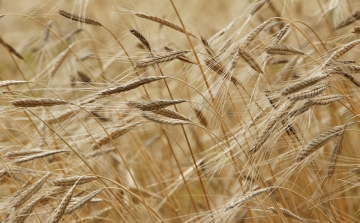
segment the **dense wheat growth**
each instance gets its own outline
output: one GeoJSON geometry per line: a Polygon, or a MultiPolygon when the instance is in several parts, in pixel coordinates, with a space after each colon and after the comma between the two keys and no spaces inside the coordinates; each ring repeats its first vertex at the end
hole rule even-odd
{"type": "Polygon", "coordinates": [[[0,6],[0,222],[150,222],[220,222],[274,222],[360,222],[360,125],[360,2],[353,0],[248,0],[240,1],[198,0],[194,1],[150,0],[35,1],[3,0],[0,6]]]}

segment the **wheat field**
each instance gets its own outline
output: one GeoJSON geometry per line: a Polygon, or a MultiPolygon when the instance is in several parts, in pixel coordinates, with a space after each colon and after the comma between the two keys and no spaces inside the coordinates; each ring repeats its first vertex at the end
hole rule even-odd
{"type": "Polygon", "coordinates": [[[353,0],[320,0],[312,1],[290,0],[199,1],[157,0],[143,1],[121,0],[64,1],[44,0],[40,1],[0,0],[0,222],[240,222],[340,222],[360,222],[360,153],[359,149],[360,99],[360,50],[360,2],[353,0]]]}

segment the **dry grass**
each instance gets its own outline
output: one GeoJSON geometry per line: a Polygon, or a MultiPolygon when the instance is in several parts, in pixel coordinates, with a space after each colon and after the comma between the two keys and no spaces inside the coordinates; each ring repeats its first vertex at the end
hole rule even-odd
{"type": "Polygon", "coordinates": [[[338,1],[263,0],[249,1],[184,1],[164,0],[136,1],[126,0],[112,1],[26,1],[14,0],[9,4],[0,2],[0,159],[0,222],[245,222],[359,222],[359,193],[360,153],[359,149],[360,93],[359,29],[360,5],[356,0],[338,1]]]}

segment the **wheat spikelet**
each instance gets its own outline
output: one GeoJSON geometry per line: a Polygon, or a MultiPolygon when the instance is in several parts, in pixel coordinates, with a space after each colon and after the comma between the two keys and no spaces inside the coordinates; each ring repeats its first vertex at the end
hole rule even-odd
{"type": "MultiPolygon", "coordinates": [[[[192,64],[196,64],[197,65],[198,63],[194,61],[193,61],[184,55],[180,55],[180,56],[175,59],[177,59],[184,62],[192,64]]],[[[175,50],[167,46],[164,47],[164,48],[167,52],[171,52],[175,51],[175,50]]]]}
{"type": "MultiPolygon", "coordinates": [[[[135,12],[134,15],[138,16],[138,17],[147,19],[153,21],[171,28],[181,32],[184,33],[185,33],[184,29],[177,25],[165,19],[157,17],[152,15],[148,15],[143,13],[137,12],[135,12]]],[[[192,33],[190,31],[186,30],[187,34],[196,38],[196,36],[192,33]]]]}
{"type": "Polygon", "coordinates": [[[40,98],[36,99],[23,99],[15,100],[10,103],[16,107],[36,107],[41,106],[48,107],[58,105],[63,105],[68,103],[67,101],[59,99],[43,98],[40,98]]]}
{"type": "Polygon", "coordinates": [[[28,81],[18,80],[7,80],[3,81],[0,81],[0,87],[4,87],[14,85],[18,85],[22,84],[29,83],[28,81]]]}
{"type": "Polygon", "coordinates": [[[53,181],[54,186],[70,186],[74,185],[75,182],[77,182],[77,185],[84,184],[92,181],[98,178],[95,176],[71,176],[73,177],[63,178],[57,179],[53,181]]]}
{"type": "Polygon", "coordinates": [[[320,94],[329,87],[327,84],[323,84],[325,85],[319,85],[315,86],[303,91],[295,93],[291,95],[290,95],[289,99],[294,101],[301,100],[308,98],[310,98],[316,96],[320,94]]]}
{"type": "Polygon", "coordinates": [[[116,93],[118,93],[131,90],[148,83],[162,79],[166,78],[167,77],[159,76],[148,76],[150,77],[143,78],[139,80],[130,81],[124,84],[117,87],[108,88],[104,90],[99,92],[99,95],[108,95],[116,93]]]}
{"type": "Polygon", "coordinates": [[[34,183],[26,189],[12,201],[12,207],[18,208],[19,207],[23,204],[33,195],[38,191],[49,177],[50,177],[51,173],[51,172],[47,174],[39,180],[34,183]]]}
{"type": "Polygon", "coordinates": [[[176,119],[170,118],[168,118],[161,116],[148,112],[144,113],[142,113],[142,117],[151,121],[154,122],[161,124],[168,125],[180,125],[191,124],[191,122],[183,120],[176,119]]]}
{"type": "Polygon", "coordinates": [[[325,144],[330,140],[335,137],[339,135],[343,131],[345,130],[345,125],[346,127],[347,128],[356,123],[352,122],[347,124],[339,126],[337,126],[326,131],[319,135],[309,142],[309,144],[301,150],[298,154],[296,158],[296,162],[300,162],[312,153],[325,144]]]}
{"type": "Polygon", "coordinates": [[[5,153],[4,156],[5,157],[13,158],[13,157],[29,155],[42,152],[45,152],[45,150],[39,149],[25,149],[21,150],[15,151],[5,153]]]}
{"type": "Polygon", "coordinates": [[[328,77],[330,76],[328,74],[324,74],[322,75],[321,75],[305,79],[304,80],[293,84],[285,88],[281,93],[283,96],[291,94],[296,92],[307,87],[311,86],[328,77]]]}
{"type": "MultiPolygon", "coordinates": [[[[334,148],[332,154],[331,154],[328,166],[327,177],[330,178],[331,178],[334,173],[335,167],[338,159],[338,155],[342,154],[341,153],[342,147],[342,143],[344,136],[345,131],[343,131],[340,133],[334,148]]],[[[347,125],[345,125],[343,130],[345,130],[347,127],[347,125]]]]}
{"type": "Polygon", "coordinates": [[[339,100],[340,100],[345,96],[341,95],[327,95],[325,96],[318,97],[316,98],[312,98],[311,101],[313,105],[327,105],[339,100]]]}
{"type": "Polygon", "coordinates": [[[242,48],[238,48],[238,52],[237,50],[239,56],[243,58],[252,68],[253,69],[256,71],[260,73],[263,73],[260,67],[253,57],[251,55],[247,50],[242,48]]]}
{"type": "Polygon", "coordinates": [[[76,182],[69,190],[65,196],[63,198],[60,203],[49,218],[46,222],[47,223],[55,223],[59,222],[64,214],[67,207],[70,202],[72,196],[77,185],[76,182]]]}
{"type": "Polygon", "coordinates": [[[11,223],[21,223],[25,221],[28,216],[30,216],[31,213],[37,205],[43,201],[44,197],[42,196],[40,197],[38,197],[33,200],[28,204],[22,208],[17,212],[16,211],[15,216],[12,220],[11,218],[9,219],[11,223]]]}
{"type": "Polygon", "coordinates": [[[276,127],[279,122],[279,120],[282,120],[283,118],[288,112],[295,104],[295,102],[294,101],[290,101],[290,102],[283,105],[278,109],[276,114],[270,118],[266,125],[262,130],[257,137],[255,141],[255,145],[249,150],[249,153],[254,153],[258,151],[260,147],[264,144],[269,137],[272,132],[276,127]]]}
{"type": "Polygon", "coordinates": [[[151,48],[149,43],[145,37],[139,32],[136,30],[133,29],[129,31],[135,36],[135,37],[139,39],[142,44],[151,52],[151,48]]]}
{"type": "Polygon", "coordinates": [[[155,110],[150,111],[156,114],[164,116],[169,118],[182,120],[187,121],[191,121],[188,118],[178,112],[167,109],[158,109],[156,110],[155,110]]]}
{"type": "Polygon", "coordinates": [[[249,14],[252,15],[253,15],[263,7],[267,1],[268,0],[262,0],[258,2],[257,2],[254,7],[250,10],[249,14]]]}
{"type": "Polygon", "coordinates": [[[83,23],[91,25],[102,26],[102,24],[97,21],[96,21],[93,19],[86,17],[85,18],[74,13],[68,12],[70,11],[63,10],[59,10],[59,14],[69,19],[83,23]]]}
{"type": "Polygon", "coordinates": [[[175,52],[171,52],[161,55],[156,55],[150,58],[140,61],[136,62],[135,67],[146,67],[150,66],[154,64],[167,62],[176,59],[180,56],[186,55],[185,54],[190,51],[173,51],[175,52]]]}
{"type": "Polygon", "coordinates": [[[337,30],[353,23],[357,20],[360,19],[360,11],[357,11],[350,16],[341,22],[336,26],[335,25],[334,30],[337,30]]]}
{"type": "Polygon", "coordinates": [[[289,55],[302,55],[305,53],[300,50],[290,47],[282,43],[278,44],[272,44],[266,47],[265,50],[268,54],[289,55]]]}
{"type": "Polygon", "coordinates": [[[270,187],[266,187],[268,188],[263,188],[255,191],[244,196],[243,196],[236,201],[232,204],[226,207],[222,210],[224,212],[234,208],[241,205],[247,201],[258,195],[262,193],[271,190],[269,189],[273,189],[270,187]]]}
{"type": "Polygon", "coordinates": [[[285,34],[289,28],[291,24],[288,24],[286,25],[279,31],[275,37],[275,38],[272,43],[273,44],[279,44],[280,41],[285,34]]]}
{"type": "Polygon", "coordinates": [[[66,214],[70,214],[74,212],[76,210],[82,207],[87,203],[94,197],[102,191],[104,189],[99,189],[95,191],[94,191],[86,196],[85,196],[80,200],[75,203],[71,204],[66,208],[65,213],[66,214]]]}
{"type": "Polygon", "coordinates": [[[201,124],[206,127],[208,126],[208,122],[203,113],[201,110],[194,108],[195,113],[201,124]]]}
{"type": "Polygon", "coordinates": [[[15,55],[17,57],[23,60],[25,59],[11,46],[3,40],[1,36],[0,37],[0,44],[4,46],[10,53],[15,55]]]}
{"type": "MultiPolygon", "coordinates": [[[[306,222],[306,220],[305,220],[286,209],[282,207],[279,207],[283,215],[286,217],[292,218],[298,220],[302,222],[306,222]]],[[[268,210],[270,210],[272,213],[277,214],[278,214],[275,208],[273,207],[269,207],[268,210]]]]}
{"type": "Polygon", "coordinates": [[[93,144],[92,149],[95,150],[106,144],[110,143],[111,141],[123,135],[128,132],[139,124],[139,122],[135,122],[124,126],[119,127],[109,133],[109,135],[107,135],[100,139],[100,140],[93,144]]]}
{"type": "Polygon", "coordinates": [[[35,154],[36,155],[29,156],[22,158],[20,158],[13,161],[16,163],[21,163],[30,161],[36,159],[52,155],[59,153],[67,152],[69,151],[63,150],[55,150],[53,151],[48,151],[35,154]]]}
{"type": "Polygon", "coordinates": [[[360,66],[358,65],[354,65],[350,64],[352,65],[340,66],[332,67],[327,69],[326,71],[331,74],[335,74],[352,73],[359,73],[360,71],[360,66]]]}
{"type": "MultiPolygon", "coordinates": [[[[243,48],[249,45],[255,38],[266,26],[269,23],[271,19],[269,19],[265,21],[258,26],[252,31],[247,35],[244,41],[241,45],[242,49],[243,48]]],[[[264,2],[265,4],[266,0],[264,2]]]]}
{"type": "Polygon", "coordinates": [[[345,45],[331,54],[329,58],[326,60],[324,64],[327,65],[333,60],[336,60],[341,56],[350,50],[358,44],[360,43],[360,39],[357,39],[345,45]]]}
{"type": "Polygon", "coordinates": [[[169,106],[174,105],[185,102],[187,102],[187,100],[182,99],[178,99],[176,100],[157,100],[150,102],[146,103],[142,102],[130,101],[128,103],[127,102],[128,106],[137,108],[143,111],[149,111],[161,109],[169,106]]]}

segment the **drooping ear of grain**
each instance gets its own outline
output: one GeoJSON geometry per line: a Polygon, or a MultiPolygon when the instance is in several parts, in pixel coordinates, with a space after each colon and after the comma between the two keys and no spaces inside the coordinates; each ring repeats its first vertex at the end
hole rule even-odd
{"type": "Polygon", "coordinates": [[[253,69],[259,73],[263,73],[263,72],[258,64],[249,52],[248,50],[242,48],[238,48],[238,55],[246,61],[251,67],[253,69]]]}
{"type": "Polygon", "coordinates": [[[21,99],[12,101],[12,104],[16,107],[40,107],[38,106],[49,107],[59,105],[69,104],[68,103],[68,102],[64,100],[59,99],[43,98],[39,98],[37,99],[21,99]]]}
{"type": "Polygon", "coordinates": [[[324,91],[329,87],[327,84],[323,84],[325,85],[318,85],[310,88],[306,90],[295,93],[290,95],[289,98],[289,99],[294,101],[301,100],[309,98],[314,97],[320,94],[324,91]]]}
{"type": "Polygon", "coordinates": [[[153,57],[136,62],[135,67],[137,67],[141,68],[150,66],[154,64],[167,62],[172,61],[177,58],[184,55],[190,51],[173,51],[175,52],[171,52],[153,56],[153,57]]]}
{"type": "Polygon", "coordinates": [[[273,189],[269,187],[265,188],[263,188],[255,191],[243,196],[236,200],[233,204],[229,205],[223,209],[223,212],[230,210],[243,204],[247,201],[260,194],[270,190],[271,189],[273,189]]]}
{"type": "MultiPolygon", "coordinates": [[[[335,169],[336,164],[338,159],[338,155],[342,154],[341,153],[342,147],[342,143],[344,136],[344,131],[343,131],[342,131],[339,136],[332,153],[330,157],[329,163],[328,166],[327,177],[330,178],[333,176],[335,169]]],[[[344,130],[346,129],[347,125],[345,125],[344,128],[344,130]]]]}
{"type": "Polygon", "coordinates": [[[297,82],[285,88],[281,93],[283,96],[291,94],[296,92],[307,87],[309,87],[328,77],[330,75],[324,74],[321,75],[305,79],[303,81],[297,82]]]}
{"type": "Polygon", "coordinates": [[[138,38],[141,43],[151,52],[151,48],[149,43],[147,39],[139,32],[136,30],[133,29],[129,31],[136,37],[137,38],[138,38]]]}
{"type": "Polygon", "coordinates": [[[15,55],[17,57],[23,60],[25,59],[21,56],[21,54],[17,52],[14,48],[3,40],[1,36],[0,37],[0,44],[4,46],[10,53],[15,55]]]}
{"type": "Polygon", "coordinates": [[[128,106],[133,107],[139,109],[143,111],[149,111],[161,109],[166,107],[182,103],[188,101],[183,99],[171,100],[163,100],[159,99],[151,102],[146,102],[148,103],[142,102],[130,101],[126,104],[128,104],[128,106]]]}
{"type": "Polygon", "coordinates": [[[65,211],[65,214],[70,214],[77,210],[78,209],[82,207],[87,203],[94,197],[102,191],[104,189],[99,189],[95,191],[94,191],[81,199],[81,200],[73,204],[68,206],[65,211]]]}
{"type": "Polygon", "coordinates": [[[360,19],[360,11],[357,11],[350,16],[341,22],[336,26],[335,25],[334,30],[337,30],[349,25],[355,22],[360,19]]]}
{"type": "Polygon", "coordinates": [[[74,177],[63,178],[57,179],[53,181],[53,184],[56,186],[70,186],[74,185],[75,182],[77,182],[77,185],[84,184],[92,181],[97,179],[97,177],[95,176],[72,176],[74,177]]]}
{"type": "Polygon", "coordinates": [[[191,122],[180,119],[178,119],[170,118],[158,115],[148,112],[144,112],[142,115],[142,117],[151,121],[159,124],[170,125],[182,125],[191,124],[191,122]]]}
{"type": "Polygon", "coordinates": [[[282,43],[280,44],[273,44],[266,47],[265,50],[268,54],[275,55],[304,55],[305,53],[300,50],[286,45],[282,43]]]}
{"type": "Polygon", "coordinates": [[[65,10],[59,10],[59,14],[65,17],[66,18],[76,21],[77,21],[81,23],[90,24],[88,25],[102,26],[102,24],[95,20],[87,17],[83,17],[65,10]]]}
{"type": "Polygon", "coordinates": [[[244,41],[241,45],[241,47],[247,47],[255,38],[269,23],[272,20],[270,19],[269,19],[265,21],[258,26],[252,31],[247,35],[244,41]]]}
{"type": "Polygon", "coordinates": [[[322,133],[309,142],[308,145],[301,149],[296,158],[296,162],[300,162],[325,144],[330,140],[335,137],[340,135],[342,132],[346,130],[344,127],[348,128],[349,127],[355,124],[355,122],[352,122],[347,124],[334,127],[322,133]]]}

